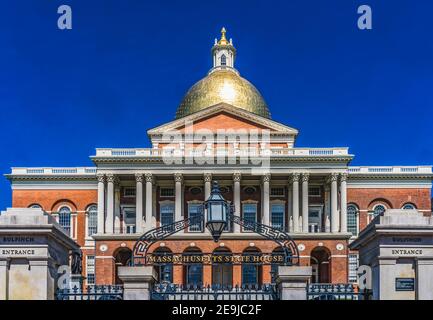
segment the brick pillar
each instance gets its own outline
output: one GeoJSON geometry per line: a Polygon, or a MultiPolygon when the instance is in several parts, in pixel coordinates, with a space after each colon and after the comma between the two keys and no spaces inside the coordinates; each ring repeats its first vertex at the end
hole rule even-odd
{"type": "Polygon", "coordinates": [[[204,264],[203,267],[203,283],[205,286],[210,285],[212,285],[212,265],[208,264],[204,264]]]}
{"type": "Polygon", "coordinates": [[[271,265],[263,265],[262,268],[262,284],[266,284],[271,283],[271,265]]]}
{"type": "Polygon", "coordinates": [[[242,282],[242,266],[239,264],[233,264],[233,286],[239,285],[240,286],[242,282]]]}
{"type": "Polygon", "coordinates": [[[183,266],[181,265],[173,265],[173,283],[176,284],[183,284],[183,266]]]}

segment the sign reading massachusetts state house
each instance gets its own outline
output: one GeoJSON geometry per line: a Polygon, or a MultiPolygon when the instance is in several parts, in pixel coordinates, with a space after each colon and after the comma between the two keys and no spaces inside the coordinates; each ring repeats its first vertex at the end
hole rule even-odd
{"type": "Polygon", "coordinates": [[[224,263],[231,264],[284,264],[284,255],[278,254],[265,254],[249,255],[235,254],[229,255],[207,254],[194,255],[178,254],[168,254],[164,255],[158,254],[148,254],[146,257],[146,264],[152,265],[165,264],[192,264],[196,263],[205,264],[224,263]]]}

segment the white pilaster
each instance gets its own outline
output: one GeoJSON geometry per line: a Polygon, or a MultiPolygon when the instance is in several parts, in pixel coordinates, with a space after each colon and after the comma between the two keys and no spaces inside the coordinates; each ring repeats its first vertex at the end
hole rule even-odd
{"type": "Polygon", "coordinates": [[[292,184],[292,206],[293,226],[293,232],[299,232],[299,184],[300,174],[298,173],[294,173],[291,178],[292,184]]]}
{"type": "Polygon", "coordinates": [[[270,225],[270,179],[271,175],[270,174],[266,174],[262,176],[262,189],[263,187],[262,200],[263,204],[262,209],[263,207],[262,218],[263,216],[262,223],[265,225],[270,225]]]}
{"type": "Polygon", "coordinates": [[[339,218],[337,206],[338,206],[338,188],[337,184],[338,180],[338,174],[334,173],[332,173],[330,178],[331,186],[331,232],[333,233],[337,233],[339,229],[339,218]]]}
{"type": "Polygon", "coordinates": [[[104,229],[105,221],[105,175],[101,174],[97,174],[98,184],[98,193],[97,224],[97,233],[101,234],[105,232],[105,227],[104,229]]]}
{"type": "Polygon", "coordinates": [[[111,234],[115,233],[114,232],[114,188],[115,176],[111,174],[107,174],[107,209],[106,224],[105,229],[106,233],[111,234]]]}
{"type": "Polygon", "coordinates": [[[309,223],[309,203],[308,199],[309,195],[308,194],[309,188],[308,184],[309,178],[309,174],[307,173],[303,173],[305,174],[302,174],[302,221],[302,229],[303,233],[308,233],[309,223]]]}
{"type": "MultiPolygon", "coordinates": [[[[233,176],[234,186],[234,194],[233,196],[235,208],[235,215],[240,217],[241,215],[241,207],[240,190],[241,174],[236,172],[233,176]]],[[[239,233],[241,232],[240,228],[240,224],[234,223],[234,233],[239,233]]]]}
{"type": "Polygon", "coordinates": [[[182,220],[182,186],[183,178],[182,174],[177,173],[174,175],[175,185],[175,221],[179,221],[182,220]]]}
{"type": "Polygon", "coordinates": [[[346,233],[347,231],[347,174],[341,174],[340,177],[340,228],[340,232],[346,233]]]}
{"type": "Polygon", "coordinates": [[[145,226],[145,230],[147,231],[152,229],[152,210],[153,206],[152,203],[153,183],[153,175],[149,173],[145,173],[146,189],[146,200],[145,198],[146,204],[145,202],[146,210],[145,215],[146,219],[145,226]]]}
{"type": "Polygon", "coordinates": [[[117,175],[115,180],[114,187],[114,232],[117,233],[123,233],[123,230],[121,230],[121,226],[120,217],[121,216],[120,211],[120,180],[118,176],[117,175]]]}
{"type": "Polygon", "coordinates": [[[330,221],[330,209],[331,211],[330,204],[330,187],[329,183],[325,183],[324,189],[325,191],[325,199],[324,197],[325,205],[324,204],[325,212],[325,232],[329,233],[331,231],[330,226],[331,222],[330,221]]]}
{"type": "Polygon", "coordinates": [[[144,231],[143,228],[143,177],[144,179],[143,174],[138,173],[135,175],[136,183],[136,233],[141,233],[144,231]]]}

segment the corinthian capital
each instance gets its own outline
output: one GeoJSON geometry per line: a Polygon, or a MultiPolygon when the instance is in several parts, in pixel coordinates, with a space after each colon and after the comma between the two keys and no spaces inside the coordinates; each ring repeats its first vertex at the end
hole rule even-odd
{"type": "Polygon", "coordinates": [[[97,174],[97,178],[98,182],[102,182],[103,183],[105,182],[106,178],[104,174],[97,174]]]}
{"type": "Polygon", "coordinates": [[[308,182],[310,177],[309,173],[303,173],[302,176],[302,181],[304,182],[308,182]]]}
{"type": "Polygon", "coordinates": [[[240,182],[241,180],[241,173],[234,173],[233,176],[233,181],[236,182],[240,182]]]}
{"type": "Polygon", "coordinates": [[[139,173],[137,173],[136,172],[135,177],[136,182],[141,182],[141,184],[144,180],[144,178],[143,174],[139,173]]]}
{"type": "Polygon", "coordinates": [[[343,182],[343,181],[347,181],[348,175],[347,173],[344,173],[340,174],[340,181],[343,182]]]}
{"type": "Polygon", "coordinates": [[[271,176],[271,174],[269,173],[267,173],[263,175],[262,178],[262,183],[266,182],[270,182],[271,176]]]}
{"type": "Polygon", "coordinates": [[[339,174],[337,173],[331,173],[331,175],[329,177],[329,182],[339,181],[338,180],[339,174]]]}
{"type": "Polygon", "coordinates": [[[112,174],[107,174],[106,177],[108,183],[114,183],[116,181],[116,177],[112,174]]]}
{"type": "Polygon", "coordinates": [[[176,173],[175,172],[174,177],[175,182],[179,182],[182,183],[183,181],[183,175],[180,173],[176,173]]]}
{"type": "Polygon", "coordinates": [[[210,173],[205,173],[204,176],[204,182],[212,182],[212,174],[210,173]]]}
{"type": "Polygon", "coordinates": [[[300,178],[300,173],[293,173],[290,178],[290,182],[299,182],[300,178]]]}
{"type": "Polygon", "coordinates": [[[146,173],[145,176],[145,181],[148,182],[153,183],[153,175],[150,173],[146,173]]]}

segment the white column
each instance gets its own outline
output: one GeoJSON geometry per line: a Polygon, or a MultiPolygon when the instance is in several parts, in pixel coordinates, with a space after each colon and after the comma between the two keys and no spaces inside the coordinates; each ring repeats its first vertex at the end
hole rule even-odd
{"type": "Polygon", "coordinates": [[[263,204],[262,209],[263,207],[262,218],[262,223],[265,225],[270,225],[270,198],[269,200],[270,192],[270,179],[271,175],[270,174],[266,174],[262,176],[262,186],[263,190],[262,195],[263,195],[262,200],[263,204]]]}
{"type": "Polygon", "coordinates": [[[123,233],[123,230],[121,230],[120,215],[121,217],[120,210],[120,180],[118,176],[116,176],[114,187],[114,229],[115,233],[123,233]]]}
{"type": "Polygon", "coordinates": [[[309,195],[308,193],[309,189],[308,183],[309,179],[309,174],[305,172],[302,176],[302,229],[303,233],[308,233],[309,225],[309,203],[308,199],[309,195]]]}
{"type": "MultiPolygon", "coordinates": [[[[241,215],[241,207],[240,190],[241,174],[239,173],[235,173],[234,175],[233,173],[234,188],[234,192],[233,196],[235,208],[235,215],[240,217],[241,215]]],[[[234,228],[233,232],[235,233],[239,233],[241,232],[240,228],[240,224],[234,223],[234,228]]]]}
{"type": "Polygon", "coordinates": [[[292,206],[293,226],[293,231],[295,232],[299,232],[299,182],[300,174],[298,173],[294,173],[291,178],[292,184],[292,206]]]}
{"type": "Polygon", "coordinates": [[[340,223],[340,232],[345,233],[347,232],[347,174],[346,173],[340,175],[340,223]]]}
{"type": "Polygon", "coordinates": [[[293,201],[292,186],[290,182],[287,186],[288,199],[287,208],[288,216],[287,214],[288,220],[286,223],[287,225],[287,229],[289,233],[293,233],[294,232],[293,221],[293,212],[292,203],[293,201]]]}
{"type": "Polygon", "coordinates": [[[145,207],[146,205],[145,218],[146,216],[145,230],[147,231],[152,229],[152,210],[153,206],[152,203],[153,179],[153,175],[149,173],[147,173],[146,175],[145,173],[146,189],[146,202],[145,207]]]}
{"type": "Polygon", "coordinates": [[[136,233],[141,233],[144,231],[143,228],[143,174],[139,173],[135,175],[136,183],[136,224],[135,222],[136,228],[136,233]]]}
{"type": "Polygon", "coordinates": [[[330,220],[330,187],[329,183],[326,182],[324,187],[325,193],[325,197],[324,199],[325,203],[324,207],[325,211],[325,232],[329,233],[331,231],[330,228],[331,221],[330,220]]]}
{"type": "Polygon", "coordinates": [[[107,174],[107,209],[106,224],[105,229],[106,233],[111,234],[115,233],[114,232],[114,188],[115,176],[111,174],[107,174]]]}
{"type": "Polygon", "coordinates": [[[182,174],[177,173],[174,175],[175,183],[175,221],[179,221],[182,220],[182,186],[183,178],[182,174]]]}
{"type": "Polygon", "coordinates": [[[98,184],[98,206],[97,211],[98,209],[97,218],[97,233],[101,234],[104,233],[105,217],[105,175],[101,174],[97,174],[98,184]]]}
{"type": "Polygon", "coordinates": [[[334,173],[332,173],[330,178],[331,186],[331,232],[333,233],[337,233],[339,228],[339,219],[337,207],[338,203],[338,188],[337,184],[338,178],[338,174],[334,173]]]}

